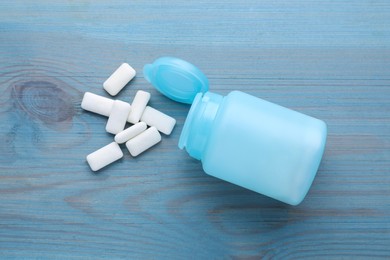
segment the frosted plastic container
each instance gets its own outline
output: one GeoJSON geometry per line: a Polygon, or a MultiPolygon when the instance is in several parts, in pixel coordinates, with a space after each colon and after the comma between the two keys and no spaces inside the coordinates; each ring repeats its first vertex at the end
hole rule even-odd
{"type": "Polygon", "coordinates": [[[144,73],[147,79],[160,91],[171,99],[185,103],[193,103],[185,122],[179,141],[179,148],[184,149],[194,158],[201,161],[204,171],[210,175],[292,205],[297,205],[303,200],[309,189],[316,174],[323,154],[326,141],[327,129],[326,124],[320,120],[272,103],[239,91],[233,91],[225,97],[208,91],[208,80],[195,66],[176,58],[165,57],[157,60],[153,63],[145,66],[144,73]],[[172,84],[179,81],[178,85],[172,84]]]}
{"type": "Polygon", "coordinates": [[[324,149],[326,138],[326,126],[324,122],[314,118],[263,100],[239,91],[233,91],[225,97],[209,92],[201,93],[196,96],[185,123],[179,142],[179,148],[184,149],[194,158],[202,161],[204,171],[210,175],[241,186],[292,205],[297,205],[302,201],[309,189],[319,166],[324,149]]]}

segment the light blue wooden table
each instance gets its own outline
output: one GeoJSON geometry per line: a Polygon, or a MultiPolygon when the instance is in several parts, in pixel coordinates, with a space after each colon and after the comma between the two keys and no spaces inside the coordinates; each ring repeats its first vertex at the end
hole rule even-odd
{"type": "Polygon", "coordinates": [[[5,1],[0,3],[0,259],[99,259],[261,259],[355,259],[390,258],[390,4],[389,0],[357,1],[222,1],[216,4],[205,1],[5,1]],[[196,64],[208,76],[212,91],[223,94],[237,89],[324,120],[328,123],[329,136],[324,158],[311,190],[301,206],[292,207],[205,175],[199,163],[177,148],[178,139],[189,107],[169,100],[161,95],[143,79],[142,66],[164,55],[176,56],[196,64]],[[152,93],[151,105],[176,118],[177,125],[173,133],[153,149],[134,159],[126,151],[123,159],[97,174],[90,171],[84,159],[87,154],[110,142],[113,137],[104,131],[106,119],[80,110],[81,95],[86,91],[108,96],[102,89],[102,83],[119,64],[126,61],[138,71],[137,78],[117,97],[129,102],[139,88],[152,93]]]}

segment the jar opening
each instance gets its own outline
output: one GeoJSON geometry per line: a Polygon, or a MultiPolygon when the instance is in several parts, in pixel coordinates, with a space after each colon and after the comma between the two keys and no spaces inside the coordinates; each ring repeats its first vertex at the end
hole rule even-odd
{"type": "Polygon", "coordinates": [[[187,117],[179,141],[179,148],[181,149],[185,148],[188,153],[195,159],[201,160],[204,149],[206,146],[212,127],[214,120],[218,110],[220,104],[223,99],[223,96],[209,92],[203,93],[198,93],[195,98],[187,117]]]}

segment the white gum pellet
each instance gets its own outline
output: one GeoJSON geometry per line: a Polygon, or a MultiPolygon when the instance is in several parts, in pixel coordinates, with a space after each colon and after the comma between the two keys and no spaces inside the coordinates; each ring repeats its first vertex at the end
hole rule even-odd
{"type": "Polygon", "coordinates": [[[148,149],[155,145],[161,141],[161,136],[156,127],[151,127],[146,130],[140,134],[126,142],[126,146],[132,156],[137,156],[148,149]]]}
{"type": "Polygon", "coordinates": [[[141,121],[145,122],[147,125],[156,127],[159,131],[166,135],[170,135],[176,123],[176,120],[160,111],[157,110],[149,106],[148,105],[145,109],[141,118],[141,121]]]}
{"type": "Polygon", "coordinates": [[[114,100],[101,96],[89,92],[85,92],[81,105],[82,109],[108,117],[110,115],[112,107],[114,103],[114,100]]]}
{"type": "Polygon", "coordinates": [[[145,122],[140,122],[130,127],[115,135],[114,141],[120,144],[124,143],[133,138],[139,134],[146,130],[147,126],[145,122]]]}
{"type": "Polygon", "coordinates": [[[129,64],[125,63],[124,63],[119,66],[119,68],[103,83],[103,87],[110,95],[114,96],[118,94],[125,86],[128,82],[134,78],[136,74],[136,72],[129,64]]]}
{"type": "Polygon", "coordinates": [[[119,159],[123,157],[123,153],[121,149],[117,143],[113,142],[101,148],[90,154],[86,157],[86,159],[92,171],[97,171],[106,166],[119,159]]]}
{"type": "Polygon", "coordinates": [[[112,134],[117,134],[122,131],[123,131],[124,127],[125,127],[126,121],[131,110],[131,106],[127,103],[119,100],[115,100],[113,105],[112,110],[107,122],[106,127],[106,131],[112,134]]]}
{"type": "Polygon", "coordinates": [[[128,117],[127,121],[133,124],[138,123],[143,113],[146,106],[150,99],[150,93],[144,91],[138,90],[133,100],[132,105],[132,110],[128,117]]]}

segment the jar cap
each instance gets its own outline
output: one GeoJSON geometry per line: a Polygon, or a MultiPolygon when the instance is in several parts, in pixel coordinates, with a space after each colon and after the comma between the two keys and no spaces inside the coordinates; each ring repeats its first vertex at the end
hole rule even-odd
{"type": "Polygon", "coordinates": [[[151,64],[145,65],[143,69],[144,76],[156,89],[169,98],[178,102],[190,104],[192,103],[197,93],[204,93],[208,91],[209,87],[208,79],[206,77],[197,67],[183,60],[172,57],[162,57],[157,59],[151,64]]]}

